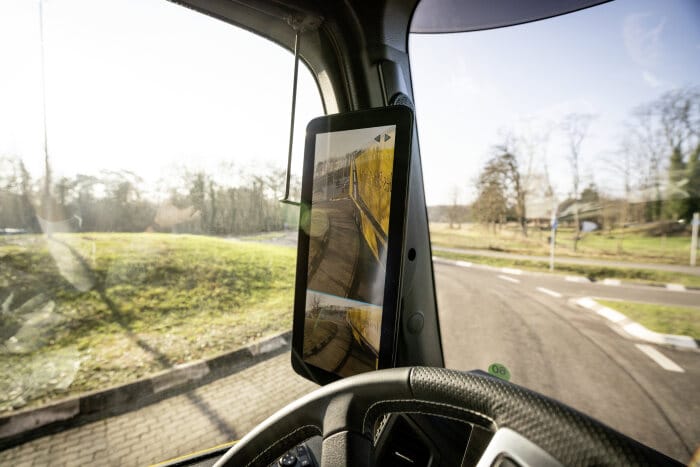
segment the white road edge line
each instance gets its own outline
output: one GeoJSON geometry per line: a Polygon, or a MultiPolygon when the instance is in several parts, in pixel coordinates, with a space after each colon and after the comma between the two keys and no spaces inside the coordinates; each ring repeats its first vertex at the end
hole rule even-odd
{"type": "Polygon", "coordinates": [[[538,287],[535,289],[543,293],[556,298],[561,298],[562,294],[559,293],[543,287],[538,287]]]}
{"type": "Polygon", "coordinates": [[[519,269],[507,268],[503,267],[505,268],[501,268],[501,272],[508,274],[517,275],[522,275],[523,273],[523,271],[519,269]]]}
{"type": "Polygon", "coordinates": [[[636,347],[654,361],[665,370],[676,372],[684,373],[684,369],[654,348],[648,345],[642,344],[635,344],[636,347]]]}
{"type": "Polygon", "coordinates": [[[666,289],[672,291],[678,291],[683,292],[681,291],[686,291],[686,287],[683,284],[669,283],[667,284],[666,285],[666,289]]]}
{"type": "Polygon", "coordinates": [[[566,275],[565,280],[571,282],[584,283],[588,283],[592,282],[586,277],[582,276],[567,276],[566,275]]]}
{"type": "Polygon", "coordinates": [[[607,278],[602,281],[603,286],[604,285],[611,286],[619,286],[621,285],[621,281],[618,279],[613,279],[607,278]]]}
{"type": "Polygon", "coordinates": [[[520,280],[513,278],[509,276],[502,275],[498,275],[497,277],[503,280],[508,281],[514,283],[520,283],[520,280]]]}
{"type": "Polygon", "coordinates": [[[472,267],[472,263],[470,262],[460,261],[456,261],[456,263],[455,264],[460,267],[465,267],[467,268],[472,267]]]}

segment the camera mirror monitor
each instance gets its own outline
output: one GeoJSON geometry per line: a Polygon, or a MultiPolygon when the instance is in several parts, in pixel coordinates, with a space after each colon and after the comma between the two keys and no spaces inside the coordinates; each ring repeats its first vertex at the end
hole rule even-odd
{"type": "Polygon", "coordinates": [[[398,313],[398,303],[403,246],[412,117],[411,109],[396,106],[316,118],[308,125],[306,138],[295,295],[292,364],[299,374],[322,384],[343,377],[394,366],[398,313]]]}

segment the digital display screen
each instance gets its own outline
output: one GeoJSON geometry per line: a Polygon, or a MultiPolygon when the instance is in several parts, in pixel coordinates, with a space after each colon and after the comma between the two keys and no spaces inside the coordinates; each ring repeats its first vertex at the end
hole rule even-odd
{"type": "Polygon", "coordinates": [[[384,126],[316,134],[313,170],[312,192],[308,226],[309,242],[308,271],[304,313],[303,361],[342,377],[378,369],[385,289],[396,125],[384,126]]]}

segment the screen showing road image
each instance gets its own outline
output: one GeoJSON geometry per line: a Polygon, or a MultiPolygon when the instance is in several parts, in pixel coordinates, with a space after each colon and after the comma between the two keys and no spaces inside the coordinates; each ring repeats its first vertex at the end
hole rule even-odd
{"type": "Polygon", "coordinates": [[[308,272],[303,352],[304,360],[327,371],[346,376],[376,369],[378,363],[385,281],[396,126],[387,126],[316,134],[312,198],[310,211],[308,272]]]}

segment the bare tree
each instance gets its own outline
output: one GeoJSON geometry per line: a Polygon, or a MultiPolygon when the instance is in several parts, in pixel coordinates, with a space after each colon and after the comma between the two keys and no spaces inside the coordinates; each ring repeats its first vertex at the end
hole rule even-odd
{"type": "Polygon", "coordinates": [[[648,207],[648,220],[660,220],[662,198],[661,187],[661,169],[665,144],[656,116],[654,106],[646,104],[635,108],[632,113],[632,119],[628,124],[629,134],[632,138],[629,144],[639,157],[639,168],[642,173],[642,180],[640,187],[648,207]]]}
{"type": "Polygon", "coordinates": [[[495,146],[496,155],[492,160],[492,168],[500,172],[503,181],[502,184],[508,197],[512,199],[512,205],[514,206],[517,219],[523,236],[527,236],[526,206],[527,188],[526,180],[530,174],[531,161],[527,161],[526,165],[527,167],[525,174],[521,174],[519,159],[516,155],[518,153],[517,144],[517,140],[512,132],[501,132],[501,142],[495,146]]]}
{"type": "Polygon", "coordinates": [[[562,128],[565,134],[567,140],[569,153],[568,159],[571,170],[574,205],[574,215],[575,229],[573,243],[573,250],[576,251],[580,233],[579,205],[578,205],[580,193],[581,173],[581,146],[587,135],[592,121],[595,117],[590,114],[573,113],[566,116],[562,124],[562,128]]]}
{"type": "Polygon", "coordinates": [[[474,206],[476,217],[482,222],[491,225],[493,229],[504,220],[508,207],[506,189],[506,181],[504,177],[503,170],[498,158],[493,158],[488,161],[480,174],[476,184],[478,194],[474,206]]]}
{"type": "Polygon", "coordinates": [[[686,153],[692,150],[691,138],[700,136],[700,87],[689,87],[672,90],[666,93],[650,105],[658,115],[662,134],[670,151],[676,150],[686,153]]]}
{"type": "Polygon", "coordinates": [[[309,308],[311,317],[319,318],[322,306],[322,300],[319,294],[312,294],[310,300],[309,308]]]}
{"type": "Polygon", "coordinates": [[[618,203],[619,209],[618,217],[621,230],[617,245],[617,251],[620,255],[624,250],[623,245],[625,234],[625,229],[630,219],[630,203],[632,199],[632,194],[633,188],[640,185],[638,168],[641,162],[639,154],[630,138],[626,135],[620,144],[620,148],[611,157],[606,160],[606,164],[620,180],[623,194],[623,199],[618,203]]]}

